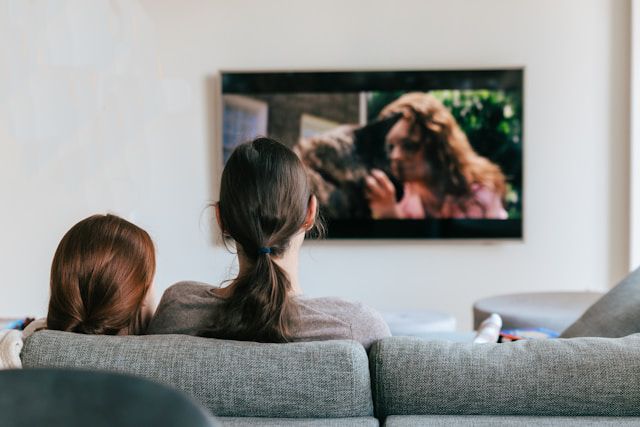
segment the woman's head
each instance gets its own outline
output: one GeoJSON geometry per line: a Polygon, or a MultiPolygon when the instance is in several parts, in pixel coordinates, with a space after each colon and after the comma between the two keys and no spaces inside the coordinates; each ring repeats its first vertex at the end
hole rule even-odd
{"type": "Polygon", "coordinates": [[[475,152],[464,133],[449,110],[438,100],[430,94],[414,92],[402,96],[384,108],[380,115],[384,117],[397,113],[402,113],[402,117],[392,128],[387,135],[386,146],[392,165],[392,170],[400,180],[425,182],[436,196],[443,200],[447,196],[463,198],[472,194],[472,184],[481,184],[501,195],[505,192],[505,179],[500,168],[475,152]]]}
{"type": "Polygon", "coordinates": [[[50,288],[51,293],[47,318],[47,327],[51,329],[90,334],[139,334],[145,332],[148,315],[145,311],[145,301],[150,289],[155,271],[155,252],[153,243],[148,233],[135,225],[115,215],[94,215],[79,222],[66,233],[59,244],[54,256],[51,269],[50,288]]]}
{"type": "Polygon", "coordinates": [[[218,218],[224,234],[235,241],[243,255],[250,260],[258,257],[260,248],[270,248],[272,257],[281,256],[287,249],[293,237],[300,234],[301,229],[313,226],[315,218],[309,216],[309,208],[312,201],[312,190],[306,171],[299,158],[290,149],[274,140],[266,138],[258,138],[236,148],[227,162],[222,175],[220,198],[217,206],[218,218]]]}
{"type": "Polygon", "coordinates": [[[216,206],[218,221],[224,236],[235,241],[241,261],[239,276],[233,281],[212,328],[202,334],[220,338],[274,342],[283,342],[290,339],[293,310],[290,300],[291,280],[278,262],[291,251],[296,251],[301,243],[305,233],[316,225],[316,200],[311,191],[311,186],[304,167],[298,157],[289,149],[276,141],[266,138],[260,138],[237,147],[229,158],[223,171],[219,201],[216,206]]]}

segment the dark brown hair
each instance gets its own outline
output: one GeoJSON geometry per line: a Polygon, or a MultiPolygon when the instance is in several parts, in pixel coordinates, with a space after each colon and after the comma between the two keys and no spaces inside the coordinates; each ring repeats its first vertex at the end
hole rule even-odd
{"type": "Polygon", "coordinates": [[[497,165],[476,153],[466,136],[449,110],[439,100],[427,93],[413,92],[404,95],[385,107],[380,114],[382,118],[400,112],[409,120],[413,129],[417,127],[425,144],[425,159],[428,163],[431,171],[427,183],[438,200],[437,209],[441,208],[447,197],[453,197],[459,207],[464,211],[469,201],[473,202],[473,184],[481,184],[503,198],[506,190],[505,176],[497,165]]]}
{"type": "Polygon", "coordinates": [[[143,314],[143,304],[152,282],[155,271],[155,252],[153,243],[148,233],[135,225],[117,216],[108,214],[91,216],[74,225],[64,236],[58,246],[52,262],[50,284],[50,299],[46,325],[50,329],[89,334],[141,334],[145,332],[146,326],[143,314]]]}
{"type": "Polygon", "coordinates": [[[295,309],[290,298],[291,283],[287,273],[273,260],[283,255],[289,246],[290,241],[305,225],[312,193],[310,184],[303,165],[297,156],[288,148],[274,140],[264,137],[238,146],[231,155],[223,171],[218,205],[223,234],[237,243],[237,248],[249,265],[229,286],[230,292],[223,300],[219,309],[213,315],[212,328],[202,332],[203,336],[227,339],[266,342],[288,342],[291,338],[291,330],[295,309]]]}

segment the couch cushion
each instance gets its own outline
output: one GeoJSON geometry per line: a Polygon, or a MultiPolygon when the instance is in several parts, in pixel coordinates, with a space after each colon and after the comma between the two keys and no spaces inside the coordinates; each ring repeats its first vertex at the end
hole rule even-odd
{"type": "Polygon", "coordinates": [[[380,340],[371,348],[370,359],[376,413],[380,419],[390,415],[418,415],[441,414],[461,415],[482,414],[488,415],[603,416],[640,416],[640,333],[623,338],[586,338],[519,341],[501,344],[473,344],[423,340],[405,337],[394,337],[380,340]]]}
{"type": "Polygon", "coordinates": [[[253,417],[224,417],[222,418],[215,418],[219,425],[225,427],[248,427],[252,426],[271,427],[367,427],[378,427],[379,423],[377,419],[373,417],[343,418],[336,418],[328,419],[324,418],[314,419],[257,418],[253,417]]]}
{"type": "Polygon", "coordinates": [[[55,331],[39,331],[27,339],[21,355],[24,367],[72,367],[123,372],[150,378],[175,387],[194,397],[215,415],[222,416],[305,418],[371,416],[373,412],[367,354],[361,345],[352,341],[335,341],[268,344],[219,340],[178,335],[132,336],[93,336],[55,331]]]}
{"type": "Polygon", "coordinates": [[[636,417],[552,417],[530,416],[482,416],[428,415],[421,416],[389,416],[383,426],[388,427],[407,427],[440,426],[503,427],[527,427],[531,426],[542,427],[563,427],[568,426],[583,427],[616,426],[640,426],[640,418],[636,417]]]}
{"type": "Polygon", "coordinates": [[[585,311],[585,313],[562,333],[561,337],[565,338],[589,336],[596,337],[621,337],[640,332],[640,267],[634,271],[585,311]]]}

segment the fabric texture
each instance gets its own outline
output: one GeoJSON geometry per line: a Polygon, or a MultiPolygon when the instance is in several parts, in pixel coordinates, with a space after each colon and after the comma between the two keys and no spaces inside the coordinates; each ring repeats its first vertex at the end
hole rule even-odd
{"type": "Polygon", "coordinates": [[[640,418],[636,417],[551,417],[529,416],[485,416],[481,415],[467,416],[437,415],[425,415],[423,416],[391,416],[386,419],[384,427],[406,427],[441,426],[445,427],[458,426],[489,427],[516,427],[520,426],[525,427],[534,426],[539,427],[555,427],[574,426],[578,427],[619,426],[640,426],[640,418]]]}
{"type": "Polygon", "coordinates": [[[142,376],[178,388],[197,400],[216,416],[291,418],[330,418],[372,416],[373,411],[367,355],[362,346],[354,341],[333,341],[279,344],[266,344],[172,335],[140,336],[94,336],[46,330],[35,333],[26,339],[22,357],[23,367],[66,367],[115,371],[142,376]]]}
{"type": "Polygon", "coordinates": [[[296,427],[376,427],[380,425],[376,418],[372,417],[344,418],[322,419],[295,419],[277,418],[233,417],[224,417],[216,419],[218,425],[228,427],[262,426],[263,427],[285,427],[289,426],[296,427]]]}
{"type": "Polygon", "coordinates": [[[0,330],[0,370],[9,369],[18,369],[22,367],[20,356],[20,353],[23,347],[22,332],[17,330],[11,329],[9,330],[0,330]]]}
{"type": "Polygon", "coordinates": [[[454,343],[442,341],[428,341],[405,337],[391,337],[378,342],[371,348],[370,357],[374,402],[378,419],[393,415],[475,415],[604,416],[640,416],[640,382],[637,377],[640,370],[640,333],[623,338],[593,338],[530,340],[499,344],[490,343],[482,344],[454,343]]]}
{"type": "Polygon", "coordinates": [[[564,338],[589,336],[606,337],[621,337],[640,332],[640,267],[631,273],[617,285],[586,310],[582,316],[565,330],[560,336],[564,338]]]}
{"type": "MultiPolygon", "coordinates": [[[[391,335],[387,325],[379,313],[363,304],[350,302],[337,298],[308,298],[296,297],[294,299],[299,315],[294,324],[293,333],[295,341],[316,341],[340,339],[348,339],[358,341],[367,349],[377,340],[391,335]]],[[[196,335],[211,326],[212,313],[219,308],[221,300],[214,295],[215,287],[195,282],[180,282],[167,289],[163,295],[149,326],[147,334],[179,334],[196,335]]]]}

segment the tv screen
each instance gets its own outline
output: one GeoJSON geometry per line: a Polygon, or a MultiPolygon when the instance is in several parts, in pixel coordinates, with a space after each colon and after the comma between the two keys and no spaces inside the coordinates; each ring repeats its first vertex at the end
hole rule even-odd
{"type": "Polygon", "coordinates": [[[267,136],[283,143],[296,152],[306,167],[327,227],[329,238],[388,238],[493,239],[522,237],[523,202],[522,176],[523,69],[498,69],[494,70],[307,72],[222,72],[221,79],[223,109],[222,144],[224,162],[237,145],[259,136],[267,136]]]}

